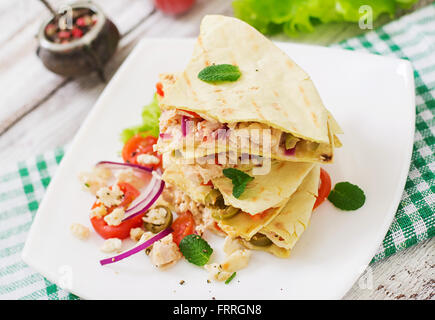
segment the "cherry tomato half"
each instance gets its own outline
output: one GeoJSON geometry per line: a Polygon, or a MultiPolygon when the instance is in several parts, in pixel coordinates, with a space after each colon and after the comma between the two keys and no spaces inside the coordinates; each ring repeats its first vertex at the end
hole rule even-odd
{"type": "Polygon", "coordinates": [[[193,5],[195,1],[196,0],[154,0],[154,3],[156,7],[165,13],[170,14],[180,14],[185,12],[190,9],[193,5]]]}
{"type": "Polygon", "coordinates": [[[181,212],[172,224],[173,233],[173,241],[178,245],[185,236],[189,235],[194,233],[195,226],[195,222],[194,221],[193,216],[190,211],[185,211],[187,212],[182,213],[181,212]]]}
{"type": "MultiPolygon", "coordinates": [[[[117,226],[111,226],[107,224],[103,217],[93,217],[90,219],[94,229],[101,236],[105,239],[114,238],[124,239],[129,237],[131,228],[141,227],[143,222],[142,220],[143,214],[127,220],[123,222],[117,226]]],[[[123,191],[124,195],[124,199],[118,207],[122,207],[126,208],[132,203],[135,198],[139,196],[139,191],[131,185],[127,183],[118,183],[119,188],[123,191]]],[[[103,204],[95,202],[92,209],[103,204]]],[[[112,212],[116,207],[112,207],[107,209],[108,213],[112,212]]]]}
{"type": "Polygon", "coordinates": [[[163,84],[160,82],[159,81],[156,85],[156,91],[159,96],[164,97],[163,84]]]}
{"type": "Polygon", "coordinates": [[[325,170],[321,168],[320,173],[320,182],[318,190],[318,195],[315,203],[313,207],[314,211],[320,204],[324,202],[324,200],[328,197],[331,190],[331,179],[329,175],[325,170]]]}
{"type": "Polygon", "coordinates": [[[144,165],[144,166],[152,169],[156,169],[161,167],[162,158],[161,155],[153,150],[153,145],[157,143],[157,138],[151,135],[147,135],[147,133],[140,133],[135,135],[126,142],[122,150],[122,157],[125,162],[134,164],[138,164],[137,157],[142,154],[146,154],[153,155],[159,158],[160,162],[157,164],[144,165]]]}

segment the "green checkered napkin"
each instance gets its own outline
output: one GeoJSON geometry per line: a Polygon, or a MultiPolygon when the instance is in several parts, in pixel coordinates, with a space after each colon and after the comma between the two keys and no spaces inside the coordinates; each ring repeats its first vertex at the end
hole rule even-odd
{"type": "MultiPolygon", "coordinates": [[[[434,194],[435,184],[435,119],[435,3],[374,31],[335,45],[350,50],[358,50],[411,60],[415,71],[416,95],[416,128],[411,166],[402,199],[394,220],[383,242],[372,261],[377,261],[431,237],[435,234],[435,198],[434,194]]],[[[26,237],[39,203],[64,153],[62,148],[19,163],[9,171],[3,171],[0,176],[0,299],[77,299],[77,297],[61,289],[30,268],[21,260],[20,256],[26,237]]]]}

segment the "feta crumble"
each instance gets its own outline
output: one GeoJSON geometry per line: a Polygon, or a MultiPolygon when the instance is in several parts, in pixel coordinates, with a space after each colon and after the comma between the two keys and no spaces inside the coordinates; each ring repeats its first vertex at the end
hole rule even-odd
{"type": "Polygon", "coordinates": [[[125,212],[123,208],[116,208],[109,214],[104,217],[105,222],[110,226],[116,226],[120,225],[125,216],[125,212]]]}
{"type": "Polygon", "coordinates": [[[110,207],[115,205],[119,205],[122,201],[123,195],[124,195],[117,184],[111,188],[105,187],[101,188],[97,191],[96,196],[99,202],[100,202],[107,207],[110,207]]]}
{"type": "MultiPolygon", "coordinates": [[[[248,264],[251,255],[251,251],[246,249],[238,249],[233,252],[228,256],[226,258],[221,264],[215,263],[210,264],[203,266],[209,273],[209,280],[225,281],[235,272],[246,267],[248,264]]],[[[229,247],[226,248],[229,249],[229,247]]]]}
{"type": "Polygon", "coordinates": [[[160,163],[160,159],[157,157],[153,155],[147,154],[142,154],[137,156],[137,162],[141,165],[153,165],[158,164],[160,163]]]}
{"type": "Polygon", "coordinates": [[[211,263],[213,264],[208,264],[203,267],[209,272],[209,280],[225,281],[233,274],[222,270],[221,266],[217,263],[211,263]]]}
{"type": "Polygon", "coordinates": [[[227,255],[231,255],[233,253],[238,250],[244,249],[244,248],[239,241],[229,236],[227,236],[224,241],[223,250],[227,255]]]}
{"type": "Polygon", "coordinates": [[[101,218],[107,215],[107,210],[105,206],[100,205],[91,210],[90,217],[92,218],[94,217],[101,218]]]}
{"type": "Polygon", "coordinates": [[[89,228],[88,228],[81,224],[77,223],[73,223],[70,227],[70,230],[74,236],[81,240],[85,240],[85,239],[89,238],[90,232],[89,228]]]}
{"type": "Polygon", "coordinates": [[[158,241],[153,244],[153,248],[151,251],[150,257],[153,264],[158,267],[166,266],[170,264],[179,260],[182,256],[181,252],[180,252],[178,247],[173,241],[172,234],[169,235],[158,241]]]}
{"type": "Polygon", "coordinates": [[[104,253],[120,252],[121,250],[122,242],[120,239],[116,238],[110,238],[104,241],[102,248],[101,246],[101,251],[106,252],[104,253]]]}
{"type": "Polygon", "coordinates": [[[143,221],[147,223],[149,223],[157,225],[161,225],[165,223],[165,218],[167,214],[167,212],[165,209],[160,207],[161,208],[156,208],[149,210],[145,216],[143,217],[143,221]]]}
{"type": "Polygon", "coordinates": [[[251,255],[251,251],[246,249],[241,249],[243,250],[237,250],[235,251],[231,254],[221,263],[221,267],[223,271],[226,271],[231,273],[239,270],[245,268],[248,264],[251,255]]]}
{"type": "Polygon", "coordinates": [[[139,228],[132,228],[130,231],[130,238],[134,241],[138,242],[141,238],[144,233],[145,233],[144,230],[138,227],[139,228]]]}

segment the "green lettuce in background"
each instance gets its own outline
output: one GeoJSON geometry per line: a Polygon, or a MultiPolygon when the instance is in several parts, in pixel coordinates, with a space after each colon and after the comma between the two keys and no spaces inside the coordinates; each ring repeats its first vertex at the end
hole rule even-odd
{"type": "Polygon", "coordinates": [[[247,22],[264,34],[271,34],[283,32],[291,37],[301,32],[313,32],[315,24],[335,22],[358,22],[362,14],[358,11],[362,5],[369,5],[372,9],[374,21],[382,14],[387,14],[393,17],[397,9],[402,8],[409,8],[419,0],[233,0],[233,7],[235,16],[247,22]]]}
{"type": "Polygon", "coordinates": [[[157,99],[155,94],[154,97],[150,104],[144,106],[142,113],[142,124],[138,126],[131,127],[123,130],[121,134],[121,139],[124,144],[133,136],[141,132],[147,132],[156,137],[158,137],[159,133],[159,124],[160,110],[157,99]]]}

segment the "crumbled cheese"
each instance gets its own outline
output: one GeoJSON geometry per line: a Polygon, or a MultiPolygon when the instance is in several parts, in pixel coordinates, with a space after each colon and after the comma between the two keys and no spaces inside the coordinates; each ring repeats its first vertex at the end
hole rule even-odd
{"type": "Polygon", "coordinates": [[[139,164],[142,165],[151,165],[158,164],[160,163],[160,159],[157,157],[153,155],[147,154],[140,154],[142,155],[138,155],[136,159],[139,164]]]}
{"type": "Polygon", "coordinates": [[[154,236],[156,235],[151,232],[147,231],[143,233],[140,238],[138,242],[139,242],[139,244],[143,243],[148,240],[154,236]]]}
{"type": "Polygon", "coordinates": [[[144,222],[153,224],[158,225],[164,224],[166,220],[165,218],[167,214],[166,210],[165,209],[160,207],[161,208],[156,208],[149,210],[145,216],[144,215],[143,220],[144,222]]]}
{"type": "Polygon", "coordinates": [[[89,228],[86,227],[81,224],[77,223],[73,223],[70,227],[70,231],[71,231],[73,235],[79,239],[84,240],[88,238],[90,234],[90,232],[89,228]]]}
{"type": "Polygon", "coordinates": [[[138,227],[139,228],[132,228],[130,231],[130,238],[134,241],[138,242],[141,238],[144,233],[144,230],[138,227]]]}
{"type": "Polygon", "coordinates": [[[116,238],[110,238],[104,241],[102,248],[101,246],[101,251],[106,252],[104,253],[120,252],[121,250],[122,242],[120,239],[116,238]]]}
{"type": "Polygon", "coordinates": [[[244,248],[238,240],[233,238],[229,236],[228,235],[225,239],[223,247],[223,251],[228,255],[230,255],[236,251],[244,248]]]}
{"type": "Polygon", "coordinates": [[[125,216],[125,212],[123,208],[116,208],[109,214],[104,217],[105,222],[110,226],[116,226],[120,225],[125,216]]]}
{"type": "Polygon", "coordinates": [[[106,207],[110,207],[115,205],[119,205],[122,201],[123,193],[117,184],[115,184],[111,189],[104,187],[98,190],[96,194],[97,200],[106,206],[106,207]]]}
{"type": "MultiPolygon", "coordinates": [[[[209,273],[209,280],[225,281],[235,272],[246,267],[249,261],[251,255],[251,251],[246,249],[239,249],[234,251],[228,256],[226,258],[223,263],[220,264],[214,263],[203,266],[209,273]]],[[[234,244],[228,242],[226,250],[232,251],[234,248],[234,244]]],[[[230,240],[226,240],[226,242],[230,240]]],[[[225,251],[225,244],[224,249],[225,251]]]]}
{"type": "Polygon", "coordinates": [[[107,215],[107,210],[105,206],[101,205],[100,206],[96,206],[95,208],[91,210],[90,217],[92,218],[94,217],[101,218],[107,215]]]}
{"type": "Polygon", "coordinates": [[[196,225],[195,230],[195,231],[198,235],[202,236],[206,228],[204,224],[198,224],[200,225],[196,225]]]}
{"type": "Polygon", "coordinates": [[[230,255],[221,263],[221,267],[223,271],[226,271],[231,273],[239,270],[245,268],[248,264],[251,255],[251,251],[246,249],[241,249],[243,250],[237,250],[235,251],[230,255]]]}
{"type": "Polygon", "coordinates": [[[100,167],[96,167],[90,172],[83,172],[79,174],[79,179],[84,189],[90,192],[95,195],[97,191],[107,185],[108,185],[108,180],[112,177],[112,173],[110,169],[100,167]]]}
{"type": "Polygon", "coordinates": [[[216,263],[211,263],[213,264],[208,264],[203,267],[209,272],[209,280],[225,281],[232,275],[232,273],[224,271],[222,269],[220,265],[216,263]]]}
{"type": "Polygon", "coordinates": [[[162,267],[179,260],[182,256],[177,245],[173,241],[172,234],[169,235],[158,241],[153,244],[153,248],[150,255],[152,263],[158,267],[162,267]]]}

